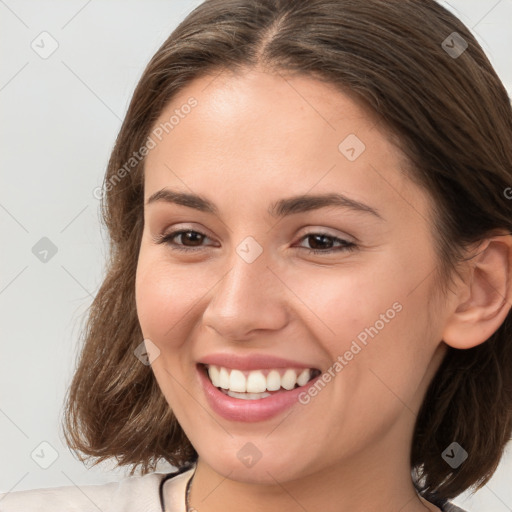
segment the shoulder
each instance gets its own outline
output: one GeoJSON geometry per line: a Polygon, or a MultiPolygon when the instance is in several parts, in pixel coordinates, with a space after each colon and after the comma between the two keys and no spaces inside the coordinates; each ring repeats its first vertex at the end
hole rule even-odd
{"type": "Polygon", "coordinates": [[[429,496],[428,500],[420,495],[420,500],[427,504],[431,504],[436,506],[442,512],[467,512],[467,511],[459,507],[450,501],[446,498],[438,498],[435,496],[429,496]]]}
{"type": "Polygon", "coordinates": [[[161,508],[159,492],[161,482],[170,475],[163,473],[150,473],[143,476],[134,476],[126,478],[121,481],[98,485],[68,486],[20,491],[11,492],[0,494],[0,512],[17,512],[22,510],[26,512],[97,512],[101,510],[105,512],[113,512],[121,510],[125,512],[161,512],[161,508]]]}
{"type": "Polygon", "coordinates": [[[442,511],[445,512],[467,512],[454,504],[448,501],[447,501],[442,508],[442,511]]]}

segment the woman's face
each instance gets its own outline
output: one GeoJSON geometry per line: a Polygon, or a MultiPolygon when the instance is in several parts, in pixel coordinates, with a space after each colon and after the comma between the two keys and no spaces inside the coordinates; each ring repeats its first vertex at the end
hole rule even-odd
{"type": "Polygon", "coordinates": [[[172,100],[156,124],[152,137],[156,145],[148,154],[145,166],[145,221],[137,271],[136,290],[137,309],[142,332],[161,352],[151,365],[160,388],[201,459],[217,472],[242,481],[274,483],[294,479],[335,465],[358,464],[377,475],[392,460],[409,472],[408,458],[414,423],[426,390],[444,354],[442,308],[432,300],[436,260],[429,220],[430,200],[401,171],[401,153],[387,140],[386,131],[352,98],[319,81],[251,71],[237,76],[226,73],[197,79],[172,100]],[[210,369],[214,383],[206,376],[205,363],[217,366],[210,369]],[[239,395],[248,383],[253,394],[239,395]],[[230,397],[218,388],[230,387],[230,397]],[[166,235],[182,230],[185,234],[166,235]]]}

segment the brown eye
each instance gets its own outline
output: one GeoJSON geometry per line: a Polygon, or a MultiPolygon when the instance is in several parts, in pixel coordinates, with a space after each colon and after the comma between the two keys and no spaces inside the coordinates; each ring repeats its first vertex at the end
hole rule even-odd
{"type": "MultiPolygon", "coordinates": [[[[324,233],[310,233],[303,236],[301,240],[308,240],[311,248],[305,247],[300,247],[311,253],[320,254],[325,254],[344,251],[354,251],[357,247],[355,243],[324,233]],[[340,244],[335,248],[334,244],[340,244]]],[[[193,251],[202,247],[202,242],[208,238],[206,234],[193,230],[179,230],[159,236],[156,243],[169,245],[173,250],[186,251],[193,251]]]]}
{"type": "Polygon", "coordinates": [[[303,236],[301,240],[309,240],[310,247],[312,248],[302,247],[309,252],[318,254],[345,251],[353,251],[358,247],[353,243],[346,240],[335,237],[326,233],[310,233],[303,236]],[[333,247],[334,243],[340,243],[339,247],[333,247]]]}
{"type": "Polygon", "coordinates": [[[157,241],[157,243],[163,243],[169,245],[174,249],[184,251],[193,250],[201,247],[201,243],[205,238],[209,238],[205,234],[192,230],[178,230],[165,235],[160,236],[157,241]],[[177,243],[173,240],[178,238],[179,236],[181,241],[177,243]]]}

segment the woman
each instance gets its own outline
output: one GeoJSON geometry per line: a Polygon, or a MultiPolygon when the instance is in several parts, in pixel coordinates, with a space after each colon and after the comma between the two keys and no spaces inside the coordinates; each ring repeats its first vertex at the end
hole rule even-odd
{"type": "Polygon", "coordinates": [[[208,0],[195,9],[170,36],[149,63],[136,89],[109,163],[104,185],[104,218],[112,240],[107,276],[91,308],[82,355],[66,401],[65,436],[71,448],[99,462],[114,456],[120,465],[142,466],[142,474],[114,484],[10,493],[0,501],[0,510],[78,510],[257,511],[461,511],[449,501],[467,489],[482,487],[494,473],[512,430],[512,212],[509,192],[512,181],[512,111],[507,92],[469,29],[433,0],[329,0],[208,0]],[[180,468],[169,475],[152,472],[161,458],[180,468]]]}

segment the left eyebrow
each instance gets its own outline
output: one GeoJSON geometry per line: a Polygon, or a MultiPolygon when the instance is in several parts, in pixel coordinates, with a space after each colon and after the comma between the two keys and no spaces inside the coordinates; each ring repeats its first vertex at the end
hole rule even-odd
{"type": "MultiPolygon", "coordinates": [[[[359,201],[350,198],[342,194],[334,193],[329,194],[311,195],[299,195],[282,199],[270,205],[267,211],[270,216],[275,218],[279,218],[305,212],[333,206],[373,215],[381,220],[385,220],[376,209],[359,201]]],[[[145,204],[147,205],[157,201],[163,201],[184,206],[208,213],[218,215],[218,209],[214,203],[202,196],[196,194],[180,192],[164,188],[151,195],[145,204]]]]}
{"type": "Polygon", "coordinates": [[[271,205],[268,211],[269,215],[280,218],[290,215],[309,211],[332,206],[349,209],[357,212],[368,213],[384,221],[384,219],[375,208],[341,194],[334,193],[329,194],[313,195],[301,195],[293,196],[288,198],[282,199],[271,205]]]}

